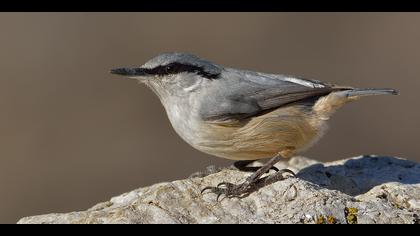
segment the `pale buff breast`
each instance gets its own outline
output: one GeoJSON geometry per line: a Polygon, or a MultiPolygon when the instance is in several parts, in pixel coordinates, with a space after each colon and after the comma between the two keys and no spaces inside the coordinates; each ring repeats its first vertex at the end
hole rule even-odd
{"type": "Polygon", "coordinates": [[[284,156],[289,157],[294,154],[307,148],[317,140],[323,133],[326,127],[325,122],[317,118],[313,113],[308,111],[302,106],[291,106],[280,108],[260,116],[255,117],[240,123],[216,124],[205,124],[200,132],[202,141],[194,144],[195,148],[207,153],[227,159],[238,160],[254,160],[272,157],[281,152],[284,156]]]}

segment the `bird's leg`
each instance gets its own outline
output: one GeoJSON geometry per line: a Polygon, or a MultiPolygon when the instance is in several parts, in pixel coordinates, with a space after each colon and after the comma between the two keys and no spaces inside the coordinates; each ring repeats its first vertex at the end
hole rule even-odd
{"type": "MultiPolygon", "coordinates": [[[[257,160],[241,160],[239,161],[235,161],[233,164],[233,166],[237,169],[241,171],[248,172],[255,172],[261,167],[249,167],[248,165],[256,161],[257,160]]],[[[269,169],[277,172],[280,170],[277,167],[273,166],[269,169]]]]}
{"type": "Polygon", "coordinates": [[[263,178],[258,179],[258,181],[263,182],[264,187],[265,186],[276,182],[281,180],[285,179],[284,175],[283,174],[287,173],[293,176],[294,177],[296,177],[296,174],[292,171],[288,169],[282,169],[277,172],[271,175],[267,176],[263,178]]]}
{"type": "Polygon", "coordinates": [[[231,198],[235,197],[242,198],[247,196],[251,193],[269,184],[273,183],[273,180],[280,180],[279,176],[286,172],[295,174],[292,171],[285,169],[275,174],[274,178],[269,178],[267,177],[260,179],[261,176],[269,170],[278,162],[283,158],[280,153],[271,159],[250,176],[242,184],[236,185],[231,183],[225,182],[220,183],[215,187],[207,187],[202,190],[202,193],[207,190],[209,190],[217,195],[217,199],[222,195],[226,195],[226,197],[231,198]]]}

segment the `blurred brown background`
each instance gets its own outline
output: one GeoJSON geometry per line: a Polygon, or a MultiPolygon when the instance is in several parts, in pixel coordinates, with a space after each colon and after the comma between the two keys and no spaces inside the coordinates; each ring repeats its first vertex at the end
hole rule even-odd
{"type": "Polygon", "coordinates": [[[420,14],[411,13],[156,13],[0,13],[0,20],[0,190],[0,223],[12,223],[24,216],[46,213],[82,210],[116,195],[145,185],[182,178],[211,164],[227,166],[230,162],[203,154],[193,149],[181,140],[172,129],[156,96],[145,87],[134,81],[110,75],[108,69],[120,66],[140,65],[158,53],[170,51],[184,51],[193,53],[225,66],[275,73],[287,73],[356,87],[392,87],[400,90],[401,96],[370,97],[348,105],[335,115],[331,121],[331,128],[325,137],[304,155],[316,159],[326,161],[364,154],[392,155],[420,161],[418,154],[419,111],[418,92],[420,85],[420,14]]]}

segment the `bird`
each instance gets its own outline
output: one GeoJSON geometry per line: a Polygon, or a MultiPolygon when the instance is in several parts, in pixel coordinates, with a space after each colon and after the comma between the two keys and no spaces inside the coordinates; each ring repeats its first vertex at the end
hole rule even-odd
{"type": "Polygon", "coordinates": [[[365,96],[378,95],[397,95],[399,91],[389,88],[355,88],[284,74],[273,74],[225,67],[189,53],[177,52],[170,52],[157,55],[140,66],[111,68],[111,73],[137,80],[151,89],[159,98],[176,133],[187,143],[199,151],[218,157],[236,161],[238,168],[256,160],[270,159],[239,184],[223,182],[216,186],[208,186],[201,191],[209,190],[219,196],[223,194],[229,198],[236,197],[241,198],[248,195],[257,188],[263,187],[270,182],[279,180],[284,173],[295,174],[287,169],[279,170],[270,176],[261,177],[278,162],[303,152],[313,145],[326,133],[329,118],[342,106],[365,96]]]}

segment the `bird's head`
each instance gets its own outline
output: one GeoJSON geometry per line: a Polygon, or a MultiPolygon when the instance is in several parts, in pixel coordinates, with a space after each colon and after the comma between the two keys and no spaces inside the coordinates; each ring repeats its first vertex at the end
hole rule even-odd
{"type": "Polygon", "coordinates": [[[155,92],[160,92],[160,90],[172,90],[167,92],[178,94],[185,92],[191,92],[201,84],[204,80],[214,80],[219,78],[222,70],[222,67],[191,54],[185,53],[164,53],[152,58],[143,65],[139,67],[128,67],[112,69],[110,73],[136,79],[147,84],[155,90],[155,92]]]}

